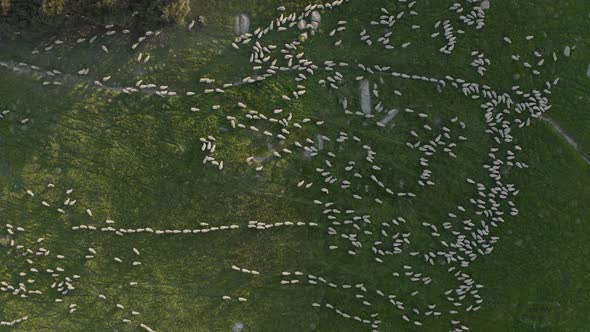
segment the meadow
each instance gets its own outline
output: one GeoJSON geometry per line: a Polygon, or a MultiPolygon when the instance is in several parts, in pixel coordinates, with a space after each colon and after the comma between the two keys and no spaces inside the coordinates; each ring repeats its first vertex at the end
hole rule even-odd
{"type": "MultiPolygon", "coordinates": [[[[324,304],[367,320],[379,320],[377,331],[450,331],[453,319],[475,331],[590,331],[590,246],[588,242],[590,207],[590,167],[549,123],[536,119],[511,133],[522,150],[517,158],[529,166],[507,170],[502,179],[518,188],[516,217],[506,213],[504,222],[491,230],[499,239],[490,255],[482,255],[462,270],[480,284],[481,308],[446,314],[455,307],[443,292],[458,286],[443,259],[432,265],[408,253],[442,250],[423,223],[440,224],[479,191],[464,179],[470,178],[487,187],[495,185],[482,165],[490,162],[489,147],[495,144],[486,130],[482,98],[467,97],[460,89],[363,70],[357,64],[387,66],[399,72],[443,79],[448,75],[488,86],[519,99],[512,87],[525,91],[545,89],[545,81],[561,80],[547,96],[552,107],[544,114],[554,120],[590,154],[590,78],[585,75],[590,61],[590,3],[583,0],[493,1],[481,30],[463,26],[448,1],[424,0],[414,5],[418,15],[410,16],[407,1],[349,1],[323,13],[319,29],[298,47],[306,59],[320,66],[328,60],[349,65],[335,67],[344,77],[336,90],[318,82],[335,73],[318,69],[304,80],[295,81],[298,71],[286,70],[254,84],[235,84],[221,93],[204,93],[211,85],[199,80],[204,77],[234,84],[257,72],[249,60],[251,45],[234,48],[233,16],[244,12],[251,18],[251,31],[281,15],[278,5],[287,7],[285,14],[304,12],[307,0],[192,1],[191,19],[204,15],[207,24],[188,30],[186,25],[167,27],[132,50],[131,45],[145,30],[105,37],[103,26],[32,34],[4,34],[0,43],[0,62],[33,64],[45,70],[58,69],[63,85],[42,85],[48,75],[0,69],[0,111],[11,110],[0,119],[0,234],[33,251],[46,247],[51,254],[23,254],[22,248],[0,244],[0,281],[45,291],[23,298],[8,291],[0,292],[0,321],[29,317],[13,327],[0,326],[0,331],[142,331],[141,323],[159,331],[229,331],[236,320],[245,323],[244,331],[372,331],[370,324],[344,318],[324,304]],[[469,140],[457,141],[456,158],[435,154],[428,162],[436,186],[419,186],[422,154],[405,143],[414,141],[411,130],[428,140],[445,125],[469,140]],[[326,202],[371,218],[358,233],[364,247],[355,249],[346,238],[331,235],[326,202]],[[390,255],[379,264],[372,249],[385,221],[400,217],[407,220],[397,232],[413,234],[411,242],[403,245],[403,254],[390,255]],[[279,123],[260,123],[245,116],[248,109],[272,116],[276,108],[292,114],[293,122],[311,124],[291,131],[283,143],[262,134],[263,130],[280,133],[279,123]],[[107,226],[105,220],[114,220],[114,228],[177,230],[236,225],[240,228],[193,234],[114,233],[75,228],[84,225],[107,226]],[[384,126],[375,125],[386,113],[373,108],[374,119],[344,111],[360,112],[359,75],[370,80],[373,104],[400,111],[384,126]],[[438,52],[445,39],[431,38],[436,20],[447,20],[466,33],[457,35],[457,45],[450,56],[438,52]],[[349,190],[331,186],[329,195],[319,190],[330,181],[321,173],[328,168],[335,179],[348,179],[347,162],[352,161],[364,177],[352,180],[351,189],[363,199],[351,198],[349,190]],[[392,51],[375,42],[387,29],[369,24],[384,12],[407,12],[391,30],[392,51]],[[373,171],[365,160],[367,150],[375,151],[381,180],[396,192],[413,192],[417,197],[388,197],[368,176],[373,171]],[[134,86],[137,80],[163,85],[179,94],[162,97],[151,92],[121,93],[120,87],[134,86]],[[352,284],[352,289],[311,283],[280,284],[295,272],[323,277],[334,284],[352,284]],[[223,169],[203,163],[202,137],[215,136],[215,159],[224,161],[223,169]],[[492,61],[483,77],[471,65],[473,51],[483,52],[492,61]],[[429,285],[391,274],[408,270],[405,265],[433,279],[429,285]],[[249,221],[268,223],[315,223],[319,226],[283,226],[261,230],[247,227],[249,221]],[[68,275],[76,288],[64,296],[50,285],[68,275]],[[292,144],[311,138],[319,153],[311,158],[292,144]],[[511,55],[536,64],[535,50],[545,58],[538,76],[511,55]],[[442,316],[412,314],[411,309],[437,303],[442,316]],[[228,116],[261,128],[259,133],[232,128],[228,116]],[[375,293],[375,288],[404,300],[403,311],[375,293]],[[362,143],[336,141],[342,132],[361,137],[362,143]],[[374,37],[371,47],[358,39],[363,28],[374,37]],[[287,102],[282,96],[300,90],[305,84],[305,94],[287,102]],[[54,210],[69,198],[78,202],[61,213],[54,210]],[[232,265],[260,271],[260,276],[234,271],[232,265]],[[102,36],[94,43],[76,43],[77,37],[102,36]],[[402,316],[422,317],[422,326],[405,321],[402,316]],[[152,55],[149,63],[137,62],[139,52],[152,55]],[[329,35],[344,19],[346,30],[329,35]],[[42,51],[58,37],[64,44],[42,51]],[[92,68],[88,76],[76,75],[80,68],[92,68]],[[102,88],[92,82],[111,75],[102,88]],[[575,46],[569,57],[563,55],[564,46],[575,46]],[[59,278],[45,270],[66,270],[59,278]],[[25,229],[10,234],[8,224],[25,229]],[[307,190],[300,182],[313,183],[307,190]],[[278,159],[270,151],[282,151],[278,159]],[[286,279],[281,271],[293,271],[286,279]]],[[[296,27],[280,33],[269,33],[264,42],[281,46],[300,37],[296,27]]]]}

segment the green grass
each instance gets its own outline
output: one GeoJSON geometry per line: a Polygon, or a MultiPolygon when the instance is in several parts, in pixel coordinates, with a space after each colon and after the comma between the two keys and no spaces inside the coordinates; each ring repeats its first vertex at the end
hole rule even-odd
{"type": "MultiPolygon", "coordinates": [[[[476,189],[464,181],[466,176],[491,185],[483,168],[491,141],[483,132],[484,123],[479,100],[472,100],[448,85],[440,93],[433,84],[380,75],[368,78],[377,84],[385,110],[410,108],[429,114],[427,121],[402,110],[394,120],[396,126],[381,128],[355,115],[345,115],[338,101],[347,96],[351,112],[360,109],[356,76],[361,75],[356,63],[387,65],[400,72],[438,77],[448,75],[486,84],[501,92],[517,84],[525,91],[542,88],[545,81],[560,75],[561,81],[550,97],[553,107],[548,114],[559,123],[588,151],[588,96],[590,80],[584,76],[587,64],[589,4],[581,1],[494,2],[483,30],[466,29],[452,57],[438,53],[443,39],[430,39],[435,21],[456,15],[445,9],[453,3],[430,0],[417,3],[418,17],[405,17],[393,28],[392,45],[412,41],[410,48],[387,51],[375,42],[380,30],[369,25],[389,1],[354,1],[323,15],[320,31],[303,45],[305,57],[318,64],[328,59],[351,64],[339,70],[346,80],[337,90],[323,88],[316,82],[330,73],[321,71],[305,82],[306,96],[288,104],[279,97],[297,89],[293,72],[280,73],[264,82],[227,89],[225,93],[163,98],[156,96],[119,94],[86,86],[44,87],[34,78],[0,69],[0,109],[14,110],[0,122],[0,219],[27,230],[14,236],[22,244],[50,249],[52,256],[34,258],[37,269],[64,267],[66,275],[78,274],[82,277],[61,305],[53,303],[58,294],[52,291],[26,300],[0,292],[0,320],[29,315],[30,320],[17,326],[14,331],[138,331],[140,321],[159,331],[227,331],[236,319],[245,323],[248,331],[364,331],[369,326],[339,317],[332,309],[311,307],[311,302],[330,303],[342,311],[365,318],[379,311],[382,331],[420,330],[400,319],[403,313],[373,293],[366,295],[372,306],[364,308],[353,290],[303,284],[282,286],[280,271],[300,271],[324,277],[337,284],[365,283],[366,288],[400,296],[407,308],[439,301],[442,310],[450,309],[441,292],[457,285],[443,265],[434,267],[408,255],[408,251],[439,248],[422,222],[440,224],[458,203],[466,206],[476,189]],[[293,113],[293,120],[325,120],[324,124],[293,131],[284,146],[321,134],[332,138],[325,151],[310,161],[297,152],[288,158],[267,160],[261,173],[243,163],[248,156],[269,156],[267,144],[277,142],[245,130],[231,130],[225,115],[242,116],[237,101],[269,116],[276,107],[293,113]],[[401,229],[412,232],[412,245],[378,265],[368,247],[353,257],[347,254],[350,242],[325,234],[329,223],[314,200],[331,201],[340,209],[354,208],[359,215],[370,214],[373,223],[365,228],[379,234],[379,223],[401,215],[409,221],[401,229]],[[427,122],[437,131],[456,115],[468,125],[461,133],[470,139],[456,146],[457,159],[434,155],[429,166],[435,186],[425,190],[417,185],[419,153],[406,147],[410,129],[430,138],[421,126],[427,122]],[[116,234],[96,231],[72,231],[70,227],[83,224],[104,227],[104,219],[113,219],[120,228],[192,229],[204,222],[215,226],[239,224],[241,229],[194,235],[116,234]],[[412,190],[419,197],[389,199],[370,179],[362,148],[351,141],[339,145],[333,140],[340,131],[359,136],[377,152],[380,179],[395,191],[412,190]],[[325,166],[326,151],[335,152],[333,175],[354,182],[348,192],[332,185],[330,197],[318,191],[324,179],[314,169],[325,166]],[[543,76],[536,77],[509,58],[513,53],[532,59],[534,49],[547,55],[543,76]],[[225,161],[223,173],[202,162],[199,138],[211,135],[217,138],[215,157],[225,161]],[[320,227],[288,227],[259,231],[244,228],[249,219],[264,222],[317,222],[320,227]],[[405,263],[435,280],[427,287],[390,274],[402,271],[405,263]],[[483,79],[470,66],[472,50],[482,50],[493,62],[483,79]],[[55,211],[70,187],[77,202],[64,216],[55,211]],[[554,51],[560,55],[564,45],[577,45],[570,58],[553,62],[548,55],[554,51]],[[365,177],[354,181],[344,167],[352,159],[365,177]],[[348,20],[347,30],[333,39],[327,34],[342,19],[348,20]],[[366,47],[357,38],[364,27],[373,35],[373,47],[366,47]],[[259,270],[262,275],[252,276],[231,270],[231,265],[259,270]],[[309,191],[297,188],[296,183],[304,179],[315,183],[309,191]],[[96,258],[85,260],[89,246],[97,251],[96,258]],[[352,199],[350,190],[363,196],[362,202],[352,199]],[[77,303],[78,311],[68,314],[70,303],[77,303]],[[501,40],[506,35],[514,41],[510,47],[501,40]],[[371,204],[373,198],[383,198],[384,205],[371,204]],[[70,258],[59,262],[53,254],[62,254],[70,258]],[[531,42],[523,41],[528,33],[537,36],[531,42]],[[25,194],[27,188],[37,193],[34,199],[25,194]],[[249,298],[247,303],[236,302],[238,296],[249,298]],[[344,40],[341,47],[332,46],[338,38],[344,40]],[[234,300],[225,303],[221,296],[230,295],[234,300]],[[422,28],[410,33],[412,23],[422,28]],[[122,318],[134,319],[130,324],[121,323],[122,318]],[[41,206],[43,199],[55,208],[41,206]],[[132,318],[131,309],[142,313],[132,318]],[[84,214],[89,207],[94,217],[84,214]],[[221,110],[210,110],[219,103],[221,110]]],[[[590,248],[586,242],[590,168],[547,124],[534,120],[531,127],[515,130],[515,138],[530,169],[510,171],[506,181],[521,190],[515,201],[521,213],[493,231],[501,238],[492,255],[481,258],[465,270],[484,287],[480,292],[484,300],[481,311],[456,317],[475,331],[588,331],[590,248]],[[549,308],[550,318],[535,317],[534,306],[549,308]]],[[[29,52],[43,43],[38,40],[6,41],[13,47],[0,49],[0,60],[21,61],[73,74],[82,67],[90,67],[93,80],[112,74],[111,85],[130,86],[140,79],[182,91],[201,91],[207,86],[197,81],[205,75],[228,83],[251,74],[247,48],[231,48],[233,14],[251,13],[253,29],[277,15],[273,1],[221,1],[194,3],[192,16],[205,15],[208,25],[190,33],[181,27],[170,27],[132,52],[132,37],[119,35],[103,42],[111,49],[108,55],[100,50],[100,42],[33,55],[29,52]],[[135,63],[138,52],[153,54],[147,66],[135,63]]],[[[0,280],[14,282],[30,265],[12,249],[0,247],[0,280]]],[[[451,317],[425,320],[425,331],[447,331],[451,317]]],[[[293,31],[270,34],[267,39],[280,46],[297,37],[293,31]]],[[[242,123],[277,132],[280,126],[244,119],[242,123]]],[[[43,272],[33,285],[45,288],[54,281],[43,272]]],[[[287,9],[300,9],[307,3],[291,0],[287,9]]],[[[364,236],[363,244],[369,245],[378,235],[364,236]]],[[[71,43],[77,35],[61,38],[71,43]]]]}

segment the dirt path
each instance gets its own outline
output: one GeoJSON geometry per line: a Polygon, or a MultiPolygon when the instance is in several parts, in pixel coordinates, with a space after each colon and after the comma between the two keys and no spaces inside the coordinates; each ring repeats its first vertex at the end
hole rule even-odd
{"type": "MultiPolygon", "coordinates": [[[[13,61],[0,61],[0,68],[4,68],[18,73],[35,74],[51,82],[58,81],[62,83],[75,84],[87,84],[99,88],[119,93],[122,93],[130,87],[124,87],[100,85],[95,84],[95,81],[91,78],[79,75],[75,75],[64,73],[53,76],[49,75],[46,70],[40,69],[33,69],[30,65],[22,66],[13,61]]],[[[539,118],[550,125],[561,137],[565,139],[568,144],[573,147],[581,158],[590,165],[590,156],[581,149],[578,144],[557,122],[546,116],[540,116],[539,118]]],[[[136,93],[154,95],[156,91],[152,89],[137,89],[136,93]]],[[[363,93],[368,94],[368,81],[361,82],[361,98],[363,93]]],[[[242,80],[238,80],[233,83],[233,88],[246,83],[242,80]]],[[[363,110],[370,112],[370,106],[364,105],[363,110]]],[[[253,79],[259,79],[256,75],[253,79]]]]}
{"type": "Polygon", "coordinates": [[[539,118],[543,121],[547,123],[556,130],[559,135],[566,140],[566,142],[574,148],[578,154],[584,161],[590,165],[590,157],[585,152],[581,150],[577,142],[556,122],[550,118],[546,116],[540,116],[539,118]]]}
{"type": "MultiPolygon", "coordinates": [[[[37,75],[46,81],[52,82],[57,81],[63,84],[87,84],[97,88],[103,89],[119,93],[124,93],[124,90],[132,87],[125,87],[101,85],[95,84],[95,80],[86,76],[63,73],[52,76],[47,73],[48,71],[41,68],[37,69],[33,69],[30,65],[19,65],[18,63],[8,60],[10,61],[0,61],[0,67],[18,73],[33,75],[37,75]]],[[[152,89],[137,89],[139,90],[133,93],[140,93],[152,95],[156,92],[152,89]]]]}
{"type": "MultiPolygon", "coordinates": [[[[42,68],[34,69],[29,64],[23,65],[11,60],[5,61],[0,61],[0,69],[4,68],[8,70],[18,73],[30,75],[36,75],[46,81],[52,82],[57,81],[63,84],[68,84],[72,85],[81,84],[86,84],[93,87],[124,94],[126,89],[131,89],[136,87],[109,86],[104,84],[98,86],[95,82],[95,79],[87,76],[65,73],[57,74],[54,76],[49,75],[47,70],[42,68]]],[[[156,94],[157,89],[151,89],[143,88],[145,89],[135,88],[138,90],[130,93],[140,93],[148,95],[152,95],[156,94]]],[[[247,83],[241,78],[234,81],[232,87],[237,87],[247,83]]],[[[250,77],[250,78],[256,81],[260,80],[263,76],[261,75],[250,77]]]]}

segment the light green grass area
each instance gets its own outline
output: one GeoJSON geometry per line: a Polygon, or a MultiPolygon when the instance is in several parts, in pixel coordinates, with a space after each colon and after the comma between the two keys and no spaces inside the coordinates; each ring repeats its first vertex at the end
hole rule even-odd
{"type": "MultiPolygon", "coordinates": [[[[521,190],[514,200],[519,212],[491,231],[500,238],[492,254],[480,257],[463,271],[481,285],[482,309],[448,316],[453,307],[442,292],[459,285],[441,261],[433,266],[408,253],[442,249],[423,222],[441,225],[458,204],[468,207],[466,214],[479,223],[468,200],[478,192],[465,178],[493,186],[484,167],[493,141],[486,133],[481,102],[448,85],[439,90],[434,83],[396,78],[382,72],[369,75],[358,68],[357,64],[388,66],[395,71],[444,79],[448,75],[487,85],[502,94],[518,84],[524,92],[544,88],[545,81],[562,78],[548,97],[553,107],[546,113],[575,139],[582,150],[590,154],[590,79],[585,75],[590,59],[590,1],[493,1],[482,30],[465,27],[449,9],[453,1],[424,0],[416,3],[417,16],[405,16],[392,28],[391,44],[397,48],[387,51],[375,41],[386,31],[368,23],[379,19],[381,6],[393,13],[406,10],[407,4],[383,0],[367,1],[351,0],[335,10],[323,12],[319,31],[297,49],[318,66],[327,60],[350,64],[336,69],[345,77],[337,90],[321,86],[317,81],[335,73],[319,69],[305,81],[295,83],[296,71],[279,72],[265,81],[228,88],[222,93],[203,93],[210,86],[198,80],[203,77],[234,83],[256,72],[248,60],[251,45],[233,49],[233,16],[242,12],[251,16],[251,31],[280,15],[277,1],[263,0],[238,1],[192,1],[191,19],[204,15],[208,24],[188,32],[185,26],[163,28],[159,36],[149,38],[133,51],[131,46],[144,31],[100,37],[92,44],[74,42],[107,31],[102,27],[56,33],[66,43],[48,52],[30,54],[33,49],[43,49],[50,37],[7,36],[0,41],[0,61],[23,62],[73,75],[82,68],[91,68],[88,76],[56,86],[43,86],[41,77],[0,68],[0,110],[12,110],[0,120],[0,236],[7,234],[7,224],[26,229],[10,238],[34,251],[41,247],[50,250],[50,256],[22,255],[20,248],[0,246],[0,281],[16,284],[35,278],[26,288],[47,290],[25,299],[0,291],[0,321],[26,316],[30,319],[6,331],[142,331],[141,322],[158,331],[228,331],[235,320],[245,323],[245,331],[371,331],[370,325],[341,317],[324,304],[365,319],[378,311],[381,331],[449,331],[451,320],[459,320],[473,331],[590,331],[590,246],[588,242],[590,207],[590,166],[548,123],[533,119],[529,127],[513,129],[514,141],[524,149],[518,155],[530,168],[509,170],[503,179],[521,190]],[[414,129],[424,142],[435,137],[444,125],[469,139],[457,142],[454,159],[439,152],[428,161],[435,187],[419,187],[421,152],[407,147],[414,129]],[[365,247],[352,257],[350,240],[328,235],[329,221],[315,200],[333,203],[339,210],[354,209],[357,215],[370,215],[372,223],[361,226],[373,234],[359,234],[365,247]],[[226,116],[238,117],[243,124],[278,133],[282,125],[246,119],[237,102],[270,117],[276,108],[292,114],[294,122],[312,121],[301,129],[292,128],[283,146],[258,132],[232,128],[226,116]],[[384,110],[401,110],[383,129],[367,118],[345,114],[340,100],[347,98],[349,111],[360,111],[358,75],[377,85],[384,110]],[[404,252],[377,263],[370,247],[380,237],[381,223],[402,216],[407,220],[396,232],[412,232],[411,245],[404,245],[404,252]],[[196,234],[129,234],[71,229],[81,225],[107,226],[106,219],[113,219],[115,228],[190,229],[238,224],[240,229],[196,234]],[[179,96],[167,97],[138,93],[130,95],[94,86],[92,82],[112,75],[106,86],[133,87],[137,80],[167,86],[179,96]],[[443,38],[431,38],[435,21],[448,19],[464,31],[452,56],[439,53],[443,38]],[[303,277],[297,285],[281,285],[281,270],[321,276],[338,285],[363,283],[370,292],[310,284],[303,277]],[[390,197],[368,177],[372,174],[363,143],[375,150],[379,179],[396,192],[416,192],[417,198],[390,197]],[[416,326],[401,319],[403,314],[436,302],[443,316],[420,319],[425,326],[416,326]],[[203,162],[200,138],[211,134],[218,140],[214,157],[225,162],[223,171],[203,162]],[[292,144],[319,135],[331,138],[317,156],[308,159],[292,144]],[[328,168],[324,160],[331,160],[331,175],[354,182],[348,190],[326,184],[317,168],[328,168]],[[266,223],[290,222],[318,223],[319,227],[287,226],[256,230],[245,227],[251,219],[266,223]],[[80,275],[72,292],[63,297],[48,285],[73,274],[80,275]],[[434,280],[428,287],[407,277],[392,277],[393,272],[403,273],[406,264],[434,280]],[[476,49],[492,60],[483,78],[469,64],[476,49]],[[545,57],[539,77],[510,57],[518,53],[523,61],[536,62],[535,50],[545,57]],[[404,301],[405,312],[375,294],[377,288],[404,301]],[[299,83],[306,86],[306,95],[286,103],[280,96],[291,94],[299,83]],[[361,138],[363,144],[335,142],[341,131],[361,138]],[[352,160],[364,177],[356,180],[344,167],[352,160]],[[288,148],[294,152],[274,159],[268,149],[288,148]],[[68,197],[78,201],[63,214],[56,211],[68,197]],[[358,39],[362,29],[373,35],[371,48],[358,39]],[[260,271],[258,276],[231,270],[232,265],[260,271]],[[340,20],[347,20],[345,31],[329,36],[340,20]],[[146,65],[135,61],[139,52],[152,57],[146,65]],[[244,162],[250,156],[269,158],[253,165],[244,162]],[[65,269],[59,280],[43,271],[65,269]],[[562,56],[565,45],[576,46],[569,58],[562,56]],[[308,190],[296,186],[300,180],[315,183],[308,190]],[[319,191],[322,186],[330,187],[330,196],[319,191]],[[86,260],[90,247],[98,254],[86,260]],[[69,314],[69,305],[76,304],[77,311],[69,314]],[[462,130],[453,117],[467,124],[462,130]]],[[[278,45],[273,54],[283,62],[279,49],[299,36],[294,29],[265,35],[265,42],[278,45]]],[[[307,1],[283,1],[288,13],[302,11],[307,1]]],[[[386,115],[373,110],[376,122],[386,115]]]]}

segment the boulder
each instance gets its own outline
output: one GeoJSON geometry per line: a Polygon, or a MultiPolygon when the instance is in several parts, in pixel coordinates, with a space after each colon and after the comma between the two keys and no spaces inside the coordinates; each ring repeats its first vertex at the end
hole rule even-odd
{"type": "MultiPolygon", "coordinates": [[[[392,120],[396,117],[399,112],[399,110],[397,109],[392,109],[394,110],[390,110],[388,113],[380,122],[386,125],[392,120]]],[[[393,127],[393,122],[392,125],[393,127]]]]}
{"type": "Polygon", "coordinates": [[[241,34],[244,34],[248,32],[249,30],[250,24],[250,20],[248,16],[244,14],[241,14],[240,17],[240,30],[241,34]]]}
{"type": "Polygon", "coordinates": [[[317,137],[317,146],[318,150],[323,150],[324,148],[324,142],[323,138],[321,134],[318,134],[317,137]]]}
{"type": "Polygon", "coordinates": [[[317,11],[313,11],[311,14],[311,21],[313,22],[317,22],[319,24],[321,21],[321,14],[317,11]]]}
{"type": "Polygon", "coordinates": [[[239,35],[243,35],[249,31],[250,24],[250,20],[248,16],[244,14],[239,14],[234,17],[234,33],[239,36],[239,35]]]}
{"type": "Polygon", "coordinates": [[[242,322],[238,321],[234,323],[231,328],[232,328],[231,332],[242,332],[244,329],[244,324],[242,322]]]}
{"type": "Polygon", "coordinates": [[[480,8],[483,10],[488,10],[490,7],[490,0],[483,0],[480,4],[480,8]]]}
{"type": "Polygon", "coordinates": [[[371,97],[369,83],[368,79],[364,79],[360,81],[360,101],[362,113],[369,114],[371,113],[371,97]]]}
{"type": "Polygon", "coordinates": [[[234,18],[234,33],[237,35],[241,35],[240,30],[240,17],[239,15],[235,15],[234,18]]]}

